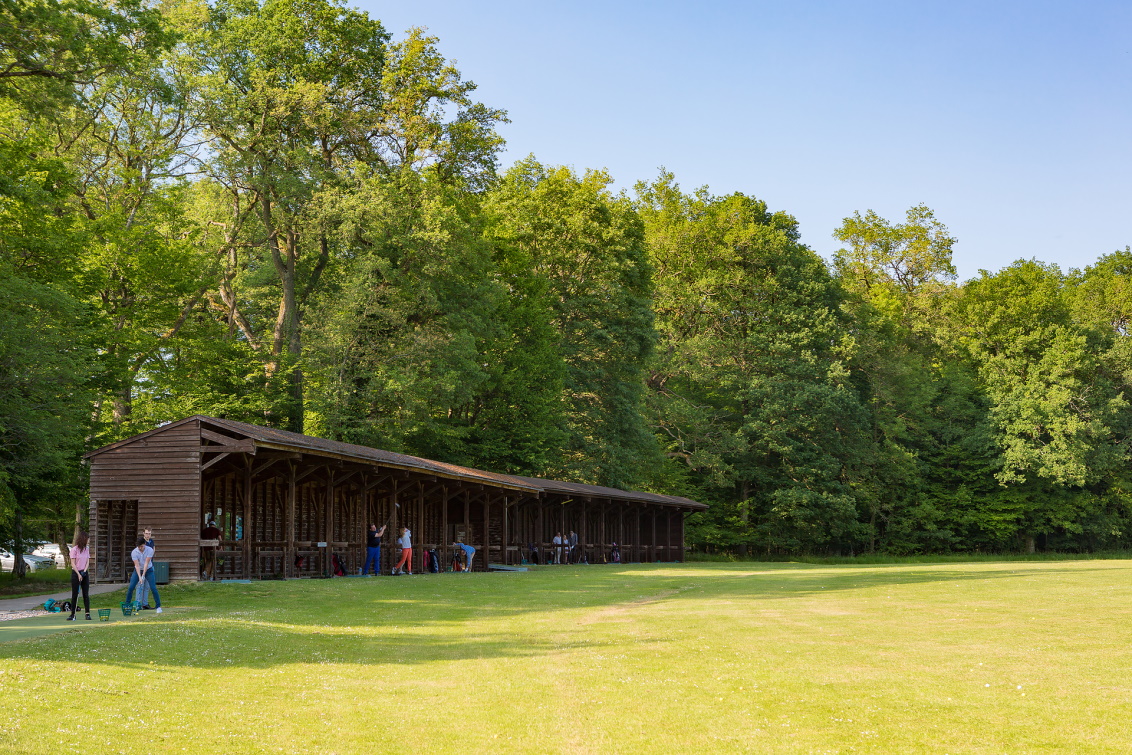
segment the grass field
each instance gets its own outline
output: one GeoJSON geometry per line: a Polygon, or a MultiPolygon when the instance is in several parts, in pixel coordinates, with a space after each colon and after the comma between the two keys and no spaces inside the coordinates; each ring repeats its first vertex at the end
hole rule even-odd
{"type": "Polygon", "coordinates": [[[162,590],[167,613],[125,620],[117,609],[121,594],[102,596],[95,603],[115,607],[115,621],[0,644],[0,752],[442,752],[639,753],[701,752],[848,753],[852,752],[1125,753],[1132,751],[1132,560],[1078,560],[849,566],[772,563],[547,567],[528,573],[418,576],[399,578],[186,585],[162,590]]]}
{"type": "Polygon", "coordinates": [[[36,572],[28,572],[24,578],[18,579],[10,572],[0,573],[0,599],[37,595],[70,590],[70,569],[55,568],[36,572]]]}

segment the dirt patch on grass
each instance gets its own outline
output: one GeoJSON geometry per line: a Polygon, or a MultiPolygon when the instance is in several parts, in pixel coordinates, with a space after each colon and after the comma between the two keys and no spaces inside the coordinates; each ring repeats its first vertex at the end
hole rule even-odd
{"type": "Polygon", "coordinates": [[[666,600],[690,589],[695,589],[698,585],[690,585],[681,587],[663,590],[653,595],[624,603],[603,607],[580,618],[578,624],[587,625],[603,621],[627,620],[629,614],[640,608],[666,600]]]}

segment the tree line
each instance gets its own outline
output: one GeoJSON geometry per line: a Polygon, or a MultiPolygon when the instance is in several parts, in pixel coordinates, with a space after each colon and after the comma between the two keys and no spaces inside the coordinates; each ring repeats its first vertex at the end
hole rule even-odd
{"type": "Polygon", "coordinates": [[[477,102],[474,87],[420,28],[394,39],[378,21],[335,0],[119,0],[1,0],[0,13],[0,539],[16,545],[33,534],[63,541],[85,510],[83,452],[193,413],[225,417],[492,470],[683,495],[713,504],[688,522],[691,544],[741,554],[835,554],[1123,548],[1129,545],[1132,253],[1125,249],[1068,272],[1032,259],[956,284],[948,228],[921,204],[898,222],[857,211],[833,232],[843,247],[829,264],[802,242],[795,218],[750,195],[686,191],[669,172],[616,193],[609,174],[542,164],[533,156],[499,169],[505,111],[477,102]]]}

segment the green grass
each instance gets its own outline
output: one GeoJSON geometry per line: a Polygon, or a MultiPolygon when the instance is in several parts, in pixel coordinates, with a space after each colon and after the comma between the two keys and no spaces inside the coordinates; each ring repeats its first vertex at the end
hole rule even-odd
{"type": "Polygon", "coordinates": [[[478,752],[693,753],[1009,752],[1124,753],[1132,751],[1128,714],[1132,693],[1132,560],[1075,560],[842,566],[774,563],[546,567],[527,573],[174,586],[161,590],[168,613],[124,620],[117,608],[121,593],[97,597],[95,605],[116,608],[112,624],[81,623],[77,630],[0,644],[0,685],[7,692],[0,710],[0,752],[198,752],[236,753],[478,752]]]}
{"type": "Polygon", "coordinates": [[[10,572],[0,573],[0,599],[4,599],[55,593],[70,590],[70,570],[66,569],[55,568],[36,572],[28,572],[23,579],[18,579],[10,572]]]}

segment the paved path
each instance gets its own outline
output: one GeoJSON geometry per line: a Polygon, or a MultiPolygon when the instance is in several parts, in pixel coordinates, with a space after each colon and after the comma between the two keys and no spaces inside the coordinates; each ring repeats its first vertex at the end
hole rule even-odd
{"type": "MultiPolygon", "coordinates": [[[[50,597],[58,601],[69,600],[72,592],[68,589],[66,592],[0,600],[0,613],[33,610],[43,605],[50,597]]],[[[116,590],[123,589],[126,585],[118,584],[99,584],[88,588],[91,596],[112,592],[116,590]]]]}

